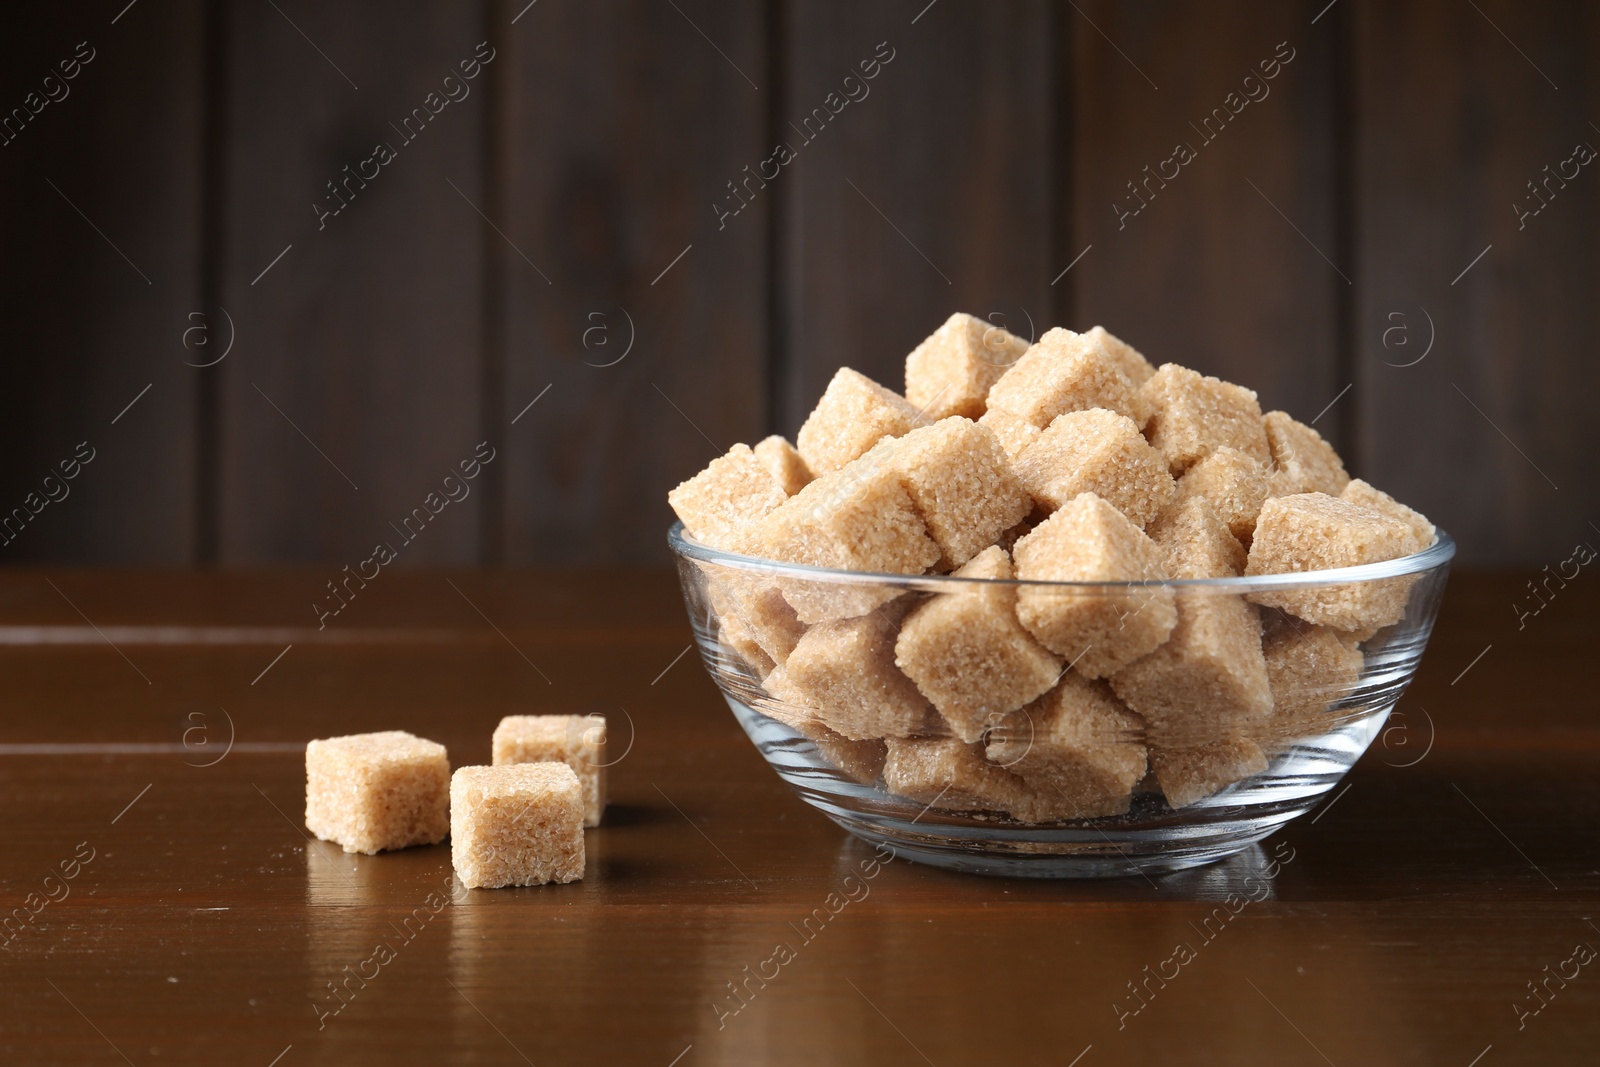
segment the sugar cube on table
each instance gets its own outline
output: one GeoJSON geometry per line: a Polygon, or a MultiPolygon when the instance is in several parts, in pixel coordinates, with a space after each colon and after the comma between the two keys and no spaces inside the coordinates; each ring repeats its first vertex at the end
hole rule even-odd
{"type": "Polygon", "coordinates": [[[947,569],[961,566],[1027,515],[1034,507],[992,431],[962,417],[950,417],[897,438],[880,442],[863,461],[880,452],[895,471],[941,554],[937,565],[947,569]]]}
{"type": "Polygon", "coordinates": [[[440,842],[449,831],[449,792],[450,770],[445,746],[402,731],[385,731],[309,741],[306,751],[306,828],[318,838],[340,844],[346,852],[366,854],[440,842]]]}
{"type": "Polygon", "coordinates": [[[1189,467],[1177,481],[1177,493],[1180,500],[1198,497],[1205,499],[1239,541],[1246,541],[1252,536],[1257,516],[1263,503],[1273,492],[1274,482],[1266,468],[1256,460],[1234,448],[1222,446],[1189,467]]]}
{"type": "Polygon", "coordinates": [[[1015,617],[1016,587],[1004,583],[1014,576],[1006,551],[996,546],[986,549],[953,574],[956,578],[989,579],[935,595],[913,609],[903,622],[895,646],[895,662],[940,713],[954,734],[968,742],[979,741],[987,724],[1033,700],[1050,688],[1062,671],[1062,660],[1041,645],[1015,617]]]}
{"type": "Polygon", "coordinates": [[[895,666],[896,629],[902,612],[892,606],[862,616],[812,626],[797,644],[784,666],[775,670],[766,681],[766,688],[777,700],[813,712],[816,720],[849,740],[907,736],[927,732],[938,722],[934,709],[912,681],[895,666]]]}
{"type": "Polygon", "coordinates": [[[1321,717],[1335,700],[1351,692],[1360,675],[1365,657],[1348,638],[1331,629],[1302,622],[1291,618],[1262,642],[1266,668],[1274,702],[1273,722],[1276,735],[1289,736],[1321,717]]]}
{"type": "Polygon", "coordinates": [[[988,411],[1003,411],[1042,429],[1063,413],[1102,407],[1131,418],[1137,426],[1143,426],[1150,413],[1148,404],[1099,343],[1065,329],[1057,328],[1048,331],[991,388],[986,402],[988,411]]]}
{"type": "Polygon", "coordinates": [[[1147,750],[1141,739],[1143,722],[1119,703],[1102,683],[1086,681],[1069,672],[1048,692],[1018,712],[1005,716],[987,737],[987,759],[1021,777],[1032,789],[1037,800],[1017,814],[1023,817],[1091,818],[1127,813],[1133,789],[1147,771],[1147,750]]]}
{"type": "Polygon", "coordinates": [[[1146,533],[1165,554],[1165,567],[1172,579],[1187,580],[1237,577],[1242,573],[1247,558],[1245,550],[1204,497],[1195,496],[1177,501],[1161,512],[1146,528],[1146,533]]]}
{"type": "Polygon", "coordinates": [[[1340,494],[1340,498],[1350,503],[1369,508],[1386,516],[1404,523],[1412,530],[1414,537],[1412,552],[1419,551],[1431,546],[1437,540],[1435,526],[1422,514],[1400,503],[1389,495],[1360,479],[1355,479],[1347,482],[1340,494]]]}
{"type": "Polygon", "coordinates": [[[902,396],[845,366],[836,373],[818,403],[798,432],[796,442],[799,452],[812,474],[819,476],[838,470],[865,453],[883,437],[899,437],[921,423],[920,411],[902,396]]]}
{"type": "Polygon", "coordinates": [[[907,356],[905,371],[905,399],[930,422],[958,414],[975,420],[985,412],[985,399],[994,382],[1029,349],[1028,342],[984,320],[965,313],[955,313],[907,356]]]}
{"type": "Polygon", "coordinates": [[[1174,475],[1223,447],[1231,447],[1264,464],[1270,462],[1266,433],[1256,394],[1249,389],[1170,363],[1162,365],[1143,385],[1139,392],[1152,411],[1144,431],[1151,444],[1166,454],[1174,475]]]}
{"type": "Polygon", "coordinates": [[[1264,772],[1269,765],[1265,754],[1256,742],[1246,737],[1231,737],[1182,748],[1152,747],[1150,754],[1151,768],[1169,806],[1175,809],[1186,807],[1250,776],[1264,772]]]}
{"type": "Polygon", "coordinates": [[[494,888],[572,882],[582,878],[585,864],[583,788],[575,772],[564,762],[540,762],[457,768],[449,787],[452,862],[457,878],[466,888],[494,888]]]}
{"type": "Polygon", "coordinates": [[[1084,335],[1091,343],[1099,344],[1118,368],[1136,389],[1155,374],[1155,367],[1148,362],[1145,357],[1130,345],[1105,330],[1103,326],[1096,325],[1084,335]]]}
{"type": "MultiPolygon", "coordinates": [[[[1066,659],[1078,673],[1091,678],[1105,677],[1150,652],[1166,640],[1176,622],[1172,589],[1156,586],[1071,588],[1024,584],[1018,589],[1017,612],[1020,621],[1047,648],[1066,659]]],[[[1013,554],[1017,577],[1025,582],[1158,582],[1168,580],[1161,549],[1123,514],[1094,493],[1083,493],[1047,518],[1016,543],[1013,554]]]]}
{"type": "Polygon", "coordinates": [[[979,425],[991,431],[1008,457],[1015,457],[1032,441],[1042,433],[1042,429],[1022,417],[997,409],[989,409],[977,420],[979,425]]]}
{"type": "Polygon", "coordinates": [[[1165,456],[1150,445],[1130,418],[1105,409],[1098,408],[1061,414],[1014,458],[1017,477],[1040,509],[1053,512],[1083,492],[1094,492],[1141,528],[1175,498],[1175,487],[1165,456]]]}
{"type": "Polygon", "coordinates": [[[584,826],[599,826],[606,803],[606,722],[603,715],[517,715],[504,717],[494,731],[492,739],[492,761],[495,766],[553,761],[566,763],[578,777],[584,791],[584,826]]]}
{"type": "Polygon", "coordinates": [[[1028,790],[1018,777],[985,759],[983,745],[967,743],[957,738],[889,738],[887,742],[887,755],[883,770],[883,782],[889,792],[917,803],[945,810],[962,810],[1006,812],[1028,803],[1028,790]]]}
{"type": "Polygon", "coordinates": [[[762,440],[753,447],[753,453],[766,467],[775,481],[787,496],[792,496],[812,480],[813,475],[796,449],[783,436],[773,435],[762,440]]]}
{"type": "Polygon", "coordinates": [[[746,444],[736,444],[723,456],[713,460],[707,468],[669,492],[668,501],[691,535],[706,544],[719,549],[733,549],[740,533],[784,503],[787,497],[766,466],[746,444]]]}
{"type": "Polygon", "coordinates": [[[1320,492],[1336,496],[1340,494],[1350,479],[1338,454],[1315,429],[1297,421],[1283,411],[1272,411],[1263,419],[1272,458],[1276,495],[1320,492]]]}
{"type": "MultiPolygon", "coordinates": [[[[1245,573],[1249,576],[1301,572],[1374,563],[1407,555],[1418,549],[1418,534],[1409,524],[1370,508],[1321,493],[1306,493],[1268,499],[1259,515],[1245,573]]],[[[1249,595],[1256,603],[1279,608],[1307,621],[1348,631],[1388,625],[1402,618],[1415,574],[1376,581],[1344,582],[1297,589],[1260,590],[1249,595]]]]}

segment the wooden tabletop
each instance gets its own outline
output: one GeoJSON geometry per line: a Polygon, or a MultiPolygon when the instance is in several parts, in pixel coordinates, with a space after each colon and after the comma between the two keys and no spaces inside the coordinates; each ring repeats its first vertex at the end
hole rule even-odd
{"type": "Polygon", "coordinates": [[[674,578],[667,573],[385,573],[319,632],[311,605],[332,573],[8,572],[0,577],[0,802],[6,812],[0,896],[0,1062],[17,1063],[367,1064],[990,1064],[1534,1064],[1594,1062],[1600,1018],[1600,730],[1595,692],[1600,583],[1579,577],[1521,626],[1514,610],[1529,575],[1456,575],[1420,674],[1385,734],[1320,810],[1231,861],[1151,881],[1037,882],[957,875],[875,855],[789,793],[744,737],[693,654],[674,578]],[[302,746],[309,737],[403,728],[448,744],[453,765],[488,762],[491,730],[505,713],[604,712],[620,749],[605,825],[589,832],[585,880],[568,886],[492,891],[456,890],[446,845],[362,858],[305,838],[302,746]]]}

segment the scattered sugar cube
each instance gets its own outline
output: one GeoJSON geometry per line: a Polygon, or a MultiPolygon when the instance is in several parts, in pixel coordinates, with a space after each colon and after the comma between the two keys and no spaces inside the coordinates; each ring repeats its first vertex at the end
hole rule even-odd
{"type": "Polygon", "coordinates": [[[1360,479],[1355,479],[1347,482],[1340,494],[1340,498],[1350,503],[1369,508],[1393,519],[1399,520],[1411,528],[1415,537],[1413,552],[1422,550],[1433,545],[1437,538],[1435,527],[1426,517],[1360,479]]]}
{"type": "Polygon", "coordinates": [[[1272,713],[1273,701],[1262,649],[1260,620],[1255,607],[1236,595],[1194,590],[1177,597],[1177,622],[1166,644],[1111,676],[1110,684],[1117,696],[1150,725],[1151,736],[1165,748],[1186,747],[1213,737],[1264,723],[1272,713]]]}
{"type": "Polygon", "coordinates": [[[991,546],[954,573],[957,578],[1000,580],[995,585],[985,581],[928,599],[907,615],[895,644],[895,662],[940,713],[957,736],[970,743],[979,740],[988,724],[1048,691],[1062,671],[1062,661],[1037,642],[1015,617],[1016,587],[1002,583],[1014,578],[1010,561],[1003,549],[991,546]]]}
{"type": "Polygon", "coordinates": [[[1186,807],[1250,776],[1264,772],[1268,765],[1265,754],[1254,741],[1241,737],[1222,739],[1191,747],[1172,749],[1154,747],[1150,754],[1151,766],[1169,806],[1175,809],[1186,807]]]}
{"type": "Polygon", "coordinates": [[[309,741],[306,751],[306,828],[319,839],[338,843],[346,852],[367,854],[442,841],[449,830],[449,765],[445,746],[402,731],[385,731],[309,741]]]}
{"type": "MultiPolygon", "coordinates": [[[[1406,555],[1416,550],[1417,534],[1407,523],[1371,509],[1317,492],[1270,498],[1259,513],[1245,575],[1292,573],[1373,563],[1406,555]]],[[[1256,603],[1280,608],[1307,621],[1349,631],[1388,625],[1402,617],[1415,575],[1375,581],[1346,582],[1309,588],[1259,591],[1250,595],[1256,603]]]]}
{"type": "Polygon", "coordinates": [[[931,422],[955,415],[976,419],[985,412],[985,399],[994,382],[1027,351],[1029,342],[970,314],[955,313],[907,356],[905,375],[906,400],[931,422]]]}
{"type": "Polygon", "coordinates": [[[1174,498],[1176,490],[1165,456],[1147,442],[1131,419],[1103,408],[1061,414],[1015,458],[1017,476],[1040,509],[1052,512],[1083,492],[1094,492],[1141,528],[1174,498]]]}
{"type": "Polygon", "coordinates": [[[452,862],[458,880],[467,888],[494,888],[572,882],[582,878],[585,862],[583,788],[572,768],[561,761],[458,768],[450,780],[449,795],[452,862]]]}
{"type": "Polygon", "coordinates": [[[599,826],[606,801],[606,723],[603,715],[520,715],[503,717],[492,736],[492,761],[495,766],[522,763],[563,762],[573,769],[584,789],[584,826],[599,826]]]}
{"type": "Polygon", "coordinates": [[[941,554],[939,566],[949,569],[961,566],[1032,511],[1032,503],[991,431],[963,417],[951,417],[875,446],[885,452],[941,554]]]}
{"type": "Polygon", "coordinates": [[[739,532],[776,509],[787,497],[766,467],[747,445],[737,443],[723,456],[713,460],[707,468],[675,488],[668,494],[669,503],[692,536],[714,548],[731,549],[739,532]]]}
{"type": "Polygon", "coordinates": [[[1162,512],[1148,526],[1146,532],[1165,554],[1165,568],[1172,578],[1183,580],[1225,578],[1241,576],[1247,559],[1246,551],[1202,496],[1178,500],[1162,512]]]}
{"type": "Polygon", "coordinates": [[[1141,387],[1155,373],[1155,369],[1144,356],[1130,345],[1106,331],[1103,326],[1096,325],[1085,335],[1091,343],[1099,344],[1118,368],[1135,388],[1141,387]]]}
{"type": "Polygon", "coordinates": [[[1139,391],[1152,410],[1145,432],[1150,443],[1165,453],[1175,475],[1222,447],[1233,447],[1264,465],[1271,459],[1260,408],[1254,391],[1170,363],[1162,365],[1139,391]]]}
{"type": "Polygon", "coordinates": [[[776,699],[814,712],[817,720],[845,738],[855,740],[907,736],[927,732],[937,720],[934,710],[912,681],[895,666],[894,653],[899,612],[892,607],[859,617],[815,625],[805,632],[783,667],[770,675],[765,686],[776,699]]]}
{"type": "Polygon", "coordinates": [[[1236,449],[1224,445],[1189,467],[1177,481],[1177,491],[1179,500],[1194,497],[1204,498],[1237,539],[1244,543],[1252,536],[1257,516],[1264,502],[1273,492],[1274,483],[1263,465],[1236,449]]]}
{"type": "Polygon", "coordinates": [[[752,450],[755,456],[765,465],[775,481],[787,496],[793,496],[813,479],[812,473],[799,453],[786,439],[779,435],[774,435],[761,440],[752,450]]]}
{"type": "Polygon", "coordinates": [[[1115,700],[1103,683],[1086,681],[1068,672],[1053,689],[1028,706],[1004,718],[987,738],[987,759],[1021,777],[1037,795],[1036,803],[1018,815],[1044,815],[1047,810],[1069,820],[1127,813],[1134,787],[1146,773],[1147,751],[1141,739],[1144,723],[1115,700]]]}
{"type": "Polygon", "coordinates": [[[1324,714],[1334,701],[1349,693],[1359,679],[1364,660],[1363,654],[1334,630],[1297,621],[1276,629],[1263,643],[1265,662],[1275,707],[1274,726],[1302,726],[1324,714]]]}
{"type": "Polygon", "coordinates": [[[1350,480],[1338,454],[1315,429],[1297,421],[1283,411],[1273,411],[1263,418],[1277,482],[1277,495],[1317,492],[1338,496],[1350,480]]]}
{"type": "MultiPolygon", "coordinates": [[[[1046,648],[1066,658],[1078,672],[1089,678],[1106,677],[1165,642],[1176,621],[1172,589],[1156,586],[1115,589],[1081,589],[1023,585],[1018,590],[1017,613],[1020,620],[1046,648]]],[[[1161,549],[1121,513],[1094,493],[1083,493],[1061,508],[1015,544],[1014,559],[1017,577],[1024,581],[1092,582],[1167,581],[1161,549]]]]}
{"type": "Polygon", "coordinates": [[[811,472],[818,476],[838,470],[865,453],[883,437],[899,437],[920,423],[919,410],[898,394],[847,367],[842,367],[834,376],[816,407],[799,430],[796,440],[799,452],[811,472]]]}
{"type": "Polygon", "coordinates": [[[1131,418],[1140,427],[1149,416],[1148,404],[1099,343],[1067,330],[1056,327],[1046,332],[991,388],[987,401],[988,411],[1002,410],[1042,429],[1063,413],[1103,407],[1131,418]]]}
{"type": "Polygon", "coordinates": [[[940,810],[1007,812],[1026,803],[1027,791],[1020,779],[985,759],[982,745],[968,743],[956,738],[888,738],[883,777],[884,785],[890,792],[919,804],[937,806],[940,810]]]}
{"type": "Polygon", "coordinates": [[[996,409],[990,409],[978,420],[978,424],[990,430],[994,434],[1007,456],[1014,457],[1043,432],[1039,427],[1021,417],[996,409]]]}

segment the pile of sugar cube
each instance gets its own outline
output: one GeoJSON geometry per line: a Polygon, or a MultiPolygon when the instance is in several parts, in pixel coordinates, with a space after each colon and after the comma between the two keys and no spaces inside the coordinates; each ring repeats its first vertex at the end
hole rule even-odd
{"type": "Polygon", "coordinates": [[[341,845],[346,852],[371,854],[451,839],[452,863],[459,882],[470,889],[572,882],[582,878],[585,862],[584,828],[598,826],[605,806],[605,722],[603,716],[538,715],[504,717],[492,736],[493,766],[463,766],[451,773],[446,746],[400,730],[312,740],[306,750],[306,826],[317,838],[341,845]]]}
{"type": "Polygon", "coordinates": [[[1138,351],[1098,326],[1082,334],[1053,328],[1032,344],[972,315],[955,314],[907,356],[904,396],[842,367],[795,437],[737,445],[668,495],[689,536],[716,549],[767,560],[890,575],[946,574],[977,581],[928,597],[885,583],[827,581],[700,564],[720,644],[741,660],[767,696],[758,709],[799,731],[842,774],[919,803],[1035,823],[1126,814],[1135,790],[1159,791],[1173,809],[1189,805],[1267,768],[1270,758],[1355,684],[1364,663],[1360,643],[1403,616],[1414,577],[1237,595],[1151,585],[1085,591],[1017,582],[1159,582],[1325,570],[1398,558],[1426,549],[1437,537],[1428,519],[1347,473],[1336,451],[1312,428],[1277,410],[1263,415],[1254,391],[1170,363],[1155,369],[1138,351]]]}

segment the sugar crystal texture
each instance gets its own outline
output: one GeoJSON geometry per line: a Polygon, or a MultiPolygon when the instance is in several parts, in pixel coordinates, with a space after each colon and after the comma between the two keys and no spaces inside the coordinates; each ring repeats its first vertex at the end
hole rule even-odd
{"type": "Polygon", "coordinates": [[[884,785],[892,793],[918,803],[946,810],[965,810],[1007,812],[1027,803],[1028,791],[1019,778],[985,759],[982,745],[968,743],[956,738],[890,738],[887,743],[887,756],[883,771],[884,785]]]}
{"type": "Polygon", "coordinates": [[[822,759],[859,784],[870,785],[876,782],[882,773],[887,751],[885,742],[880,739],[852,740],[843,736],[814,720],[801,720],[791,724],[794,729],[812,742],[822,759]]]}
{"type": "Polygon", "coordinates": [[[812,480],[813,475],[796,449],[782,436],[772,435],[757,443],[752,450],[754,454],[767,468],[773,478],[787,496],[793,496],[812,480]]]}
{"type": "Polygon", "coordinates": [[[956,578],[989,579],[934,596],[911,611],[902,625],[895,647],[895,662],[942,715],[953,733],[967,742],[979,741],[987,724],[1024,705],[1049,689],[1061,672],[1062,660],[1045,648],[1020,624],[1015,615],[1016,587],[1005,583],[1014,576],[1006,551],[996,546],[986,549],[954,574],[956,578]]]}
{"type": "Polygon", "coordinates": [[[574,771],[562,761],[459,768],[451,778],[449,790],[452,863],[458,880],[467,888],[495,888],[572,882],[582,878],[585,862],[583,789],[574,771]]]}
{"type": "Polygon", "coordinates": [[[1246,541],[1252,536],[1257,516],[1263,503],[1272,493],[1274,482],[1263,465],[1239,450],[1224,445],[1189,467],[1177,481],[1178,499],[1203,498],[1239,541],[1246,541]]]}
{"type": "MultiPolygon", "coordinates": [[[[1250,576],[1302,572],[1374,563],[1403,556],[1417,550],[1417,532],[1403,521],[1366,507],[1317,492],[1272,498],[1261,509],[1245,573],[1250,576]]],[[[1282,609],[1307,621],[1348,631],[1388,625],[1402,618],[1415,574],[1386,579],[1328,583],[1305,588],[1257,591],[1250,596],[1255,602],[1282,609]]]]}
{"type": "Polygon", "coordinates": [[[1172,749],[1152,748],[1150,758],[1152,770],[1170,807],[1176,809],[1186,807],[1246,778],[1266,771],[1268,762],[1260,746],[1247,737],[1221,739],[1190,747],[1172,749]]]}
{"type": "Polygon", "coordinates": [[[1030,811],[1026,807],[1020,815],[1077,819],[1122,814],[1128,810],[1133,789],[1146,772],[1147,750],[1141,739],[1143,722],[1118,702],[1102,683],[1085,681],[1069,671],[1055,687],[1028,706],[1008,716],[988,735],[987,758],[1018,775],[1030,786],[1036,797],[1030,811]]]}
{"type": "Polygon", "coordinates": [[[1144,432],[1151,443],[1165,454],[1175,475],[1224,446],[1234,448],[1263,464],[1270,461],[1266,433],[1255,392],[1171,363],[1163,365],[1139,390],[1152,411],[1144,432]]]}
{"type": "Polygon", "coordinates": [[[1204,497],[1195,496],[1177,501],[1164,510],[1148,525],[1146,532],[1165,554],[1165,567],[1172,579],[1185,580],[1239,577],[1246,563],[1246,551],[1204,497]]]}
{"type": "Polygon", "coordinates": [[[1350,480],[1336,451],[1310,426],[1300,423],[1283,411],[1272,411],[1263,418],[1276,478],[1278,495],[1317,492],[1338,496],[1350,480]]]}
{"type": "Polygon", "coordinates": [[[1084,491],[1097,494],[1141,528],[1175,497],[1175,486],[1164,455],[1148,444],[1131,418],[1098,408],[1061,414],[1014,458],[1017,476],[1040,509],[1053,512],[1084,491]]]}
{"type": "Polygon", "coordinates": [[[822,397],[797,434],[798,450],[812,474],[819,476],[838,470],[865,453],[883,437],[899,437],[920,423],[918,409],[901,396],[852,369],[844,367],[835,374],[822,397]]]}
{"type": "Polygon", "coordinates": [[[1362,653],[1339,632],[1291,619],[1289,624],[1278,628],[1263,641],[1265,662],[1275,707],[1273,725],[1292,734],[1323,715],[1333,702],[1349,694],[1359,678],[1364,659],[1362,653]]]}
{"type": "Polygon", "coordinates": [[[723,456],[713,460],[705,470],[679,485],[668,494],[669,503],[691,535],[711,547],[733,549],[739,533],[774,510],[785,501],[786,495],[764,464],[747,445],[736,444],[723,456]]]}
{"type": "MultiPolygon", "coordinates": [[[[805,629],[779,588],[771,578],[758,573],[719,568],[714,576],[708,577],[707,590],[709,605],[717,618],[724,641],[746,658],[754,666],[766,659],[777,665],[784,662],[805,629]],[[752,643],[757,647],[751,651],[748,643],[752,643]]],[[[762,677],[769,667],[756,673],[762,677]]]]}
{"type": "Polygon", "coordinates": [[[1133,347],[1097,325],[1087,332],[1086,337],[1091,343],[1099,344],[1117,367],[1136,389],[1155,374],[1155,368],[1133,347]]]}
{"type": "Polygon", "coordinates": [[[851,740],[907,736],[927,732],[937,720],[935,711],[911,680],[894,663],[896,628],[902,613],[892,606],[863,616],[815,625],[801,638],[782,669],[774,671],[765,684],[776,699],[813,712],[815,719],[835,732],[851,740]]]}
{"type": "Polygon", "coordinates": [[[1041,428],[1021,417],[998,409],[990,409],[978,420],[978,424],[991,431],[1007,455],[1013,458],[1042,433],[1041,428]]]}
{"type": "Polygon", "coordinates": [[[992,386],[986,403],[989,411],[1001,410],[1042,429],[1063,413],[1103,407],[1129,417],[1141,427],[1149,416],[1148,404],[1101,345],[1068,330],[1057,328],[1048,331],[992,386]]]}
{"type": "Polygon", "coordinates": [[[1420,513],[1398,502],[1391,496],[1359,479],[1353,479],[1345,485],[1340,495],[1341,499],[1373,510],[1404,523],[1412,530],[1414,537],[1412,552],[1419,551],[1431,546],[1437,539],[1436,530],[1432,523],[1420,513]]]}
{"type": "Polygon", "coordinates": [[[985,412],[985,398],[997,379],[1028,350],[1028,341],[971,314],[955,313],[907,356],[905,373],[906,400],[932,422],[957,414],[975,420],[985,412]]]}
{"type": "MultiPolygon", "coordinates": [[[[1018,590],[1017,611],[1020,620],[1046,648],[1067,659],[1078,672],[1089,678],[1106,677],[1165,642],[1176,621],[1172,589],[1159,586],[1079,588],[1023,584],[1018,590]]],[[[1018,578],[1026,582],[1156,582],[1168,580],[1161,549],[1121,513],[1094,493],[1083,493],[1051,516],[1015,544],[1014,561],[1018,578]]]]}
{"type": "Polygon", "coordinates": [[[599,826],[606,801],[606,721],[602,715],[521,715],[504,717],[492,735],[493,765],[557,761],[566,763],[578,777],[584,791],[584,826],[599,826]]]}
{"type": "Polygon", "coordinates": [[[306,826],[317,838],[339,844],[347,852],[368,854],[441,841],[449,830],[449,767],[446,747],[402,731],[386,731],[309,741],[306,751],[306,826]]]}

